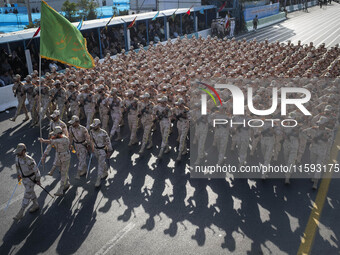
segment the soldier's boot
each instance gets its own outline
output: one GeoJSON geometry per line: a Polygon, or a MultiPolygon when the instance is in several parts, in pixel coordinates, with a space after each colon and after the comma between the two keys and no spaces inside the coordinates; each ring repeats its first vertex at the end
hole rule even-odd
{"type": "Polygon", "coordinates": [[[65,184],[63,190],[63,192],[65,192],[70,188],[70,184],[68,183],[69,184],[65,184]]]}
{"type": "Polygon", "coordinates": [[[199,165],[201,161],[201,159],[202,158],[198,157],[195,162],[194,165],[199,165]]]}
{"type": "Polygon", "coordinates": [[[56,165],[53,165],[52,169],[48,172],[48,175],[53,176],[53,174],[56,169],[56,165]]]}
{"type": "Polygon", "coordinates": [[[29,127],[31,128],[35,126],[38,122],[34,120],[32,120],[30,126],[29,127]]]}
{"type": "Polygon", "coordinates": [[[26,116],[24,120],[22,121],[28,121],[29,119],[29,117],[27,113],[26,112],[26,116]]]}
{"type": "Polygon", "coordinates": [[[255,151],[255,149],[253,147],[250,152],[250,156],[253,156],[255,151]]]}
{"type": "Polygon", "coordinates": [[[34,199],[33,201],[33,205],[30,207],[29,212],[32,213],[38,210],[39,210],[40,207],[39,206],[37,199],[34,199]]]}
{"type": "Polygon", "coordinates": [[[313,185],[312,187],[315,191],[318,187],[318,179],[314,178],[313,181],[313,185]]]}
{"type": "Polygon", "coordinates": [[[135,137],[132,142],[132,145],[138,144],[138,142],[139,142],[137,138],[135,137]]]}
{"type": "Polygon", "coordinates": [[[63,196],[64,193],[62,187],[60,187],[56,193],[53,195],[58,196],[63,196]]]}
{"type": "Polygon", "coordinates": [[[177,162],[182,160],[181,159],[182,154],[180,153],[178,153],[178,155],[176,159],[177,162]]]}
{"type": "Polygon", "coordinates": [[[159,159],[162,158],[164,152],[164,148],[161,148],[161,149],[158,156],[159,159]]]}
{"type": "Polygon", "coordinates": [[[143,154],[145,149],[145,145],[144,142],[141,148],[138,153],[139,154],[143,154]]]}
{"type": "Polygon", "coordinates": [[[167,145],[164,151],[165,155],[166,154],[170,152],[169,146],[167,145]]]}
{"type": "Polygon", "coordinates": [[[101,177],[99,176],[98,175],[95,185],[96,188],[100,187],[101,183],[101,177]]]}
{"type": "Polygon", "coordinates": [[[117,136],[115,140],[116,141],[120,141],[122,138],[120,132],[117,132],[117,136]]]}
{"type": "Polygon", "coordinates": [[[14,220],[18,221],[22,219],[24,215],[24,210],[26,209],[22,208],[21,208],[17,214],[15,214],[17,215],[13,217],[13,221],[14,220]]]}
{"type": "Polygon", "coordinates": [[[147,147],[148,150],[152,148],[153,147],[153,143],[151,141],[147,147]]]}
{"type": "Polygon", "coordinates": [[[285,184],[288,184],[286,185],[290,184],[290,180],[289,177],[286,177],[285,180],[285,184]]]}
{"type": "Polygon", "coordinates": [[[86,170],[80,170],[82,171],[77,171],[77,174],[75,178],[78,179],[80,179],[80,177],[85,175],[87,172],[86,170]]]}
{"type": "Polygon", "coordinates": [[[81,177],[80,172],[81,171],[77,171],[77,173],[75,177],[75,179],[80,180],[80,175],[81,177]]]}
{"type": "Polygon", "coordinates": [[[101,179],[106,179],[108,176],[108,171],[105,171],[101,177],[101,179]]]}

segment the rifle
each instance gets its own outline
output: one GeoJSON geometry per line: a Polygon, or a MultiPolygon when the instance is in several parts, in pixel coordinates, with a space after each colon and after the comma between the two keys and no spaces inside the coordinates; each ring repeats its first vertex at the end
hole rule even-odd
{"type": "Polygon", "coordinates": [[[93,156],[93,152],[92,154],[91,152],[89,161],[88,166],[88,167],[86,175],[86,180],[88,178],[90,167],[91,161],[93,156]]]}
{"type": "Polygon", "coordinates": [[[65,113],[67,106],[67,105],[71,100],[71,99],[76,91],[75,91],[73,92],[72,92],[70,96],[69,96],[65,102],[62,110],[60,115],[60,119],[64,118],[63,117],[64,112],[65,113]]]}
{"type": "Polygon", "coordinates": [[[58,93],[62,90],[60,89],[62,88],[58,89],[56,93],[54,95],[51,100],[51,102],[54,102],[59,95],[60,97],[60,93],[58,93]]]}
{"type": "Polygon", "coordinates": [[[18,158],[18,163],[20,171],[22,175],[22,177],[27,178],[33,182],[35,184],[36,184],[44,191],[50,196],[53,198],[55,197],[49,193],[42,185],[35,180],[32,180],[29,176],[25,176],[22,171],[21,166],[18,158]]]}

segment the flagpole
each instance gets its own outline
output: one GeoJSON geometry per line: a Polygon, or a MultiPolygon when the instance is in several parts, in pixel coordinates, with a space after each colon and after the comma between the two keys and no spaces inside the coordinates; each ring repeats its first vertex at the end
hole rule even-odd
{"type": "MultiPolygon", "coordinates": [[[[41,139],[42,137],[42,113],[41,96],[41,56],[39,53],[39,122],[40,134],[41,139]]],[[[41,147],[41,158],[43,155],[43,147],[42,143],[40,143],[41,147]]],[[[43,162],[43,171],[45,171],[45,166],[43,162]]]]}

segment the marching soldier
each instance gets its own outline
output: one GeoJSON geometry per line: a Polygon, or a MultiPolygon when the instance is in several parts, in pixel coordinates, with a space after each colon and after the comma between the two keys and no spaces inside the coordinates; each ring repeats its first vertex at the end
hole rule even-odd
{"type": "Polygon", "coordinates": [[[90,138],[88,131],[84,126],[80,125],[80,121],[78,116],[74,115],[68,123],[72,126],[69,127],[69,133],[70,143],[71,147],[74,141],[75,147],[75,148],[78,160],[78,170],[75,178],[79,180],[81,176],[85,175],[87,170],[86,158],[91,143],[90,138]]]}
{"type": "Polygon", "coordinates": [[[105,159],[109,159],[113,151],[110,139],[107,133],[104,129],[101,128],[101,121],[98,119],[94,119],[94,120],[90,127],[91,127],[90,133],[92,150],[94,153],[97,159],[98,163],[98,168],[97,179],[95,185],[95,187],[99,187],[101,184],[101,179],[105,179],[108,175],[108,166],[105,159]]]}
{"type": "Polygon", "coordinates": [[[139,106],[139,110],[138,111],[141,118],[141,122],[143,127],[144,132],[143,133],[142,144],[139,153],[140,154],[144,153],[145,147],[148,149],[151,149],[153,145],[152,140],[152,128],[154,121],[154,104],[150,99],[150,94],[146,91],[144,94],[140,96],[140,97],[142,101],[138,106],[139,106]]]}
{"type": "Polygon", "coordinates": [[[79,116],[80,112],[79,104],[77,98],[79,93],[77,89],[76,90],[76,85],[74,82],[70,82],[67,86],[68,90],[66,92],[66,98],[67,98],[65,102],[61,113],[60,118],[63,119],[64,114],[68,115],[69,109],[73,117],[73,115],[79,116]]]}
{"type": "Polygon", "coordinates": [[[58,110],[61,112],[63,110],[66,100],[66,90],[62,87],[61,86],[61,82],[58,80],[56,80],[53,84],[54,87],[50,92],[52,96],[51,101],[52,104],[56,103],[58,110]]]}
{"type": "Polygon", "coordinates": [[[29,210],[30,214],[38,210],[39,206],[36,195],[34,189],[35,184],[40,184],[40,172],[38,168],[34,159],[25,153],[27,152],[26,145],[22,143],[19,143],[15,151],[17,157],[15,158],[18,181],[22,180],[22,182],[25,188],[24,198],[23,199],[21,209],[13,219],[15,220],[19,220],[23,218],[25,210],[32,200],[33,204],[29,210]]]}
{"type": "MultiPolygon", "coordinates": [[[[299,127],[293,127],[289,128],[284,128],[284,141],[283,145],[284,155],[284,159],[287,166],[293,166],[295,165],[298,153],[299,143],[299,127]]],[[[286,174],[285,184],[289,184],[290,182],[291,173],[290,172],[286,174]]],[[[288,118],[294,119],[294,115],[291,113],[288,118]]]]}
{"type": "Polygon", "coordinates": [[[164,152],[165,154],[169,152],[168,139],[170,133],[171,123],[170,117],[172,116],[172,110],[168,104],[167,105],[168,100],[167,96],[163,96],[157,100],[161,103],[156,106],[156,114],[157,118],[159,121],[160,128],[162,139],[161,145],[161,149],[158,156],[159,159],[162,158],[164,152]]]}
{"type": "MultiPolygon", "coordinates": [[[[39,111],[40,111],[40,107],[42,108],[41,115],[41,119],[43,120],[45,116],[46,115],[51,113],[49,112],[48,114],[49,109],[50,99],[49,93],[50,95],[50,88],[45,84],[45,80],[43,78],[39,78],[41,79],[41,89],[40,87],[41,93],[41,105],[38,106],[39,111]]],[[[36,87],[36,91],[35,96],[36,94],[36,98],[35,100],[39,101],[39,87],[40,86],[36,87]]],[[[50,118],[49,114],[48,117],[50,118]]]]}
{"type": "MultiPolygon", "coordinates": [[[[327,156],[328,151],[329,151],[328,147],[330,143],[329,138],[330,140],[331,134],[331,130],[326,127],[327,121],[328,123],[328,118],[322,115],[316,124],[319,126],[312,127],[305,131],[307,134],[309,130],[313,130],[312,135],[312,142],[311,142],[309,150],[310,150],[310,154],[311,164],[317,165],[318,164],[322,165],[326,164],[327,156]]],[[[316,171],[313,180],[312,178],[313,184],[313,189],[317,189],[318,185],[318,182],[321,177],[321,172],[316,171]]]]}
{"type": "MultiPolygon", "coordinates": [[[[272,127],[270,122],[265,122],[265,123],[262,128],[261,135],[261,149],[264,160],[264,161],[263,165],[268,167],[271,161],[273,155],[274,149],[275,140],[274,135],[274,130],[272,127]]],[[[266,174],[263,174],[262,177],[264,179],[266,178],[266,174]]]]}
{"type": "Polygon", "coordinates": [[[119,141],[121,138],[120,128],[120,124],[122,120],[122,109],[123,105],[122,104],[122,100],[117,94],[117,90],[116,88],[112,88],[111,92],[111,96],[106,99],[105,101],[106,105],[110,108],[111,112],[112,126],[110,134],[110,139],[113,138],[116,133],[117,133],[117,137],[116,137],[115,141],[119,141]]]}
{"type": "Polygon", "coordinates": [[[99,109],[99,114],[102,124],[102,128],[106,131],[108,132],[109,114],[110,110],[107,106],[105,102],[105,99],[109,96],[105,93],[105,89],[104,85],[100,85],[97,89],[97,94],[98,92],[96,99],[96,104],[98,105],[99,109]]]}
{"type": "Polygon", "coordinates": [[[186,142],[187,136],[189,129],[189,115],[188,117],[189,112],[189,108],[184,105],[184,103],[185,103],[183,98],[179,98],[177,102],[174,104],[178,107],[175,108],[175,113],[174,113],[177,120],[178,138],[179,143],[178,154],[176,161],[180,161],[181,160],[181,156],[186,154],[187,152],[187,147],[186,142]]]}
{"type": "MultiPolygon", "coordinates": [[[[55,110],[51,116],[51,120],[49,128],[49,138],[51,138],[54,134],[54,129],[57,127],[61,127],[64,135],[67,137],[69,136],[68,130],[66,124],[62,121],[60,119],[60,114],[59,110],[55,110]]],[[[53,165],[51,169],[48,173],[48,175],[53,176],[53,174],[55,170],[58,166],[61,167],[58,164],[58,156],[56,151],[55,159],[53,163],[53,165]]]]}
{"type": "MultiPolygon", "coordinates": [[[[225,156],[229,138],[229,133],[230,129],[228,125],[217,125],[214,134],[214,142],[217,148],[218,154],[218,160],[217,165],[221,165],[223,161],[225,156]]],[[[226,105],[223,105],[223,106],[219,108],[214,112],[213,117],[216,118],[225,119],[226,117],[225,112],[222,112],[226,109],[226,105]]]]}
{"type": "Polygon", "coordinates": [[[61,196],[68,190],[70,186],[68,173],[70,161],[71,157],[69,149],[70,147],[70,143],[68,137],[64,135],[61,127],[58,126],[54,128],[53,136],[49,139],[38,138],[41,143],[47,143],[48,145],[45,150],[41,160],[42,163],[44,163],[46,157],[50,152],[53,146],[56,151],[56,158],[55,160],[56,164],[60,166],[61,179],[60,180],[60,187],[54,196],[61,196]]]}
{"type": "Polygon", "coordinates": [[[21,76],[17,74],[14,79],[14,84],[12,88],[15,97],[17,97],[18,102],[18,106],[14,117],[10,119],[10,120],[14,122],[19,114],[20,114],[21,110],[23,110],[26,116],[24,120],[25,121],[29,120],[28,112],[25,104],[26,96],[25,89],[24,91],[24,86],[20,80],[21,78],[21,76]]]}
{"type": "Polygon", "coordinates": [[[95,111],[95,99],[94,94],[93,92],[89,90],[89,86],[86,84],[85,83],[82,87],[81,91],[83,91],[78,95],[78,99],[82,108],[83,105],[86,118],[86,127],[89,131],[90,128],[90,125],[92,121],[95,111]]]}
{"type": "Polygon", "coordinates": [[[128,115],[128,123],[131,134],[130,136],[130,140],[128,146],[132,146],[138,142],[137,137],[138,119],[138,114],[137,107],[138,107],[136,98],[134,98],[134,91],[130,89],[125,92],[126,97],[127,97],[124,101],[124,105],[126,109],[126,111],[128,115]]]}
{"type": "Polygon", "coordinates": [[[32,127],[36,124],[37,124],[39,120],[38,116],[37,107],[37,102],[35,98],[35,85],[30,81],[32,81],[32,77],[29,75],[27,75],[25,79],[26,83],[24,86],[25,91],[27,96],[28,102],[28,110],[29,112],[30,110],[32,119],[31,124],[30,126],[32,127]]]}

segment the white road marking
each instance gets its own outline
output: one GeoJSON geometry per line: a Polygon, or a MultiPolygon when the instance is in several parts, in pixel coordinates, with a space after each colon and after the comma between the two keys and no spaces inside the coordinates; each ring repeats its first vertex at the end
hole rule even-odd
{"type": "Polygon", "coordinates": [[[115,246],[120,239],[124,237],[124,235],[125,235],[135,227],[135,224],[131,222],[121,230],[110,240],[97,252],[96,251],[95,255],[104,255],[109,253],[111,249],[115,246]]]}

